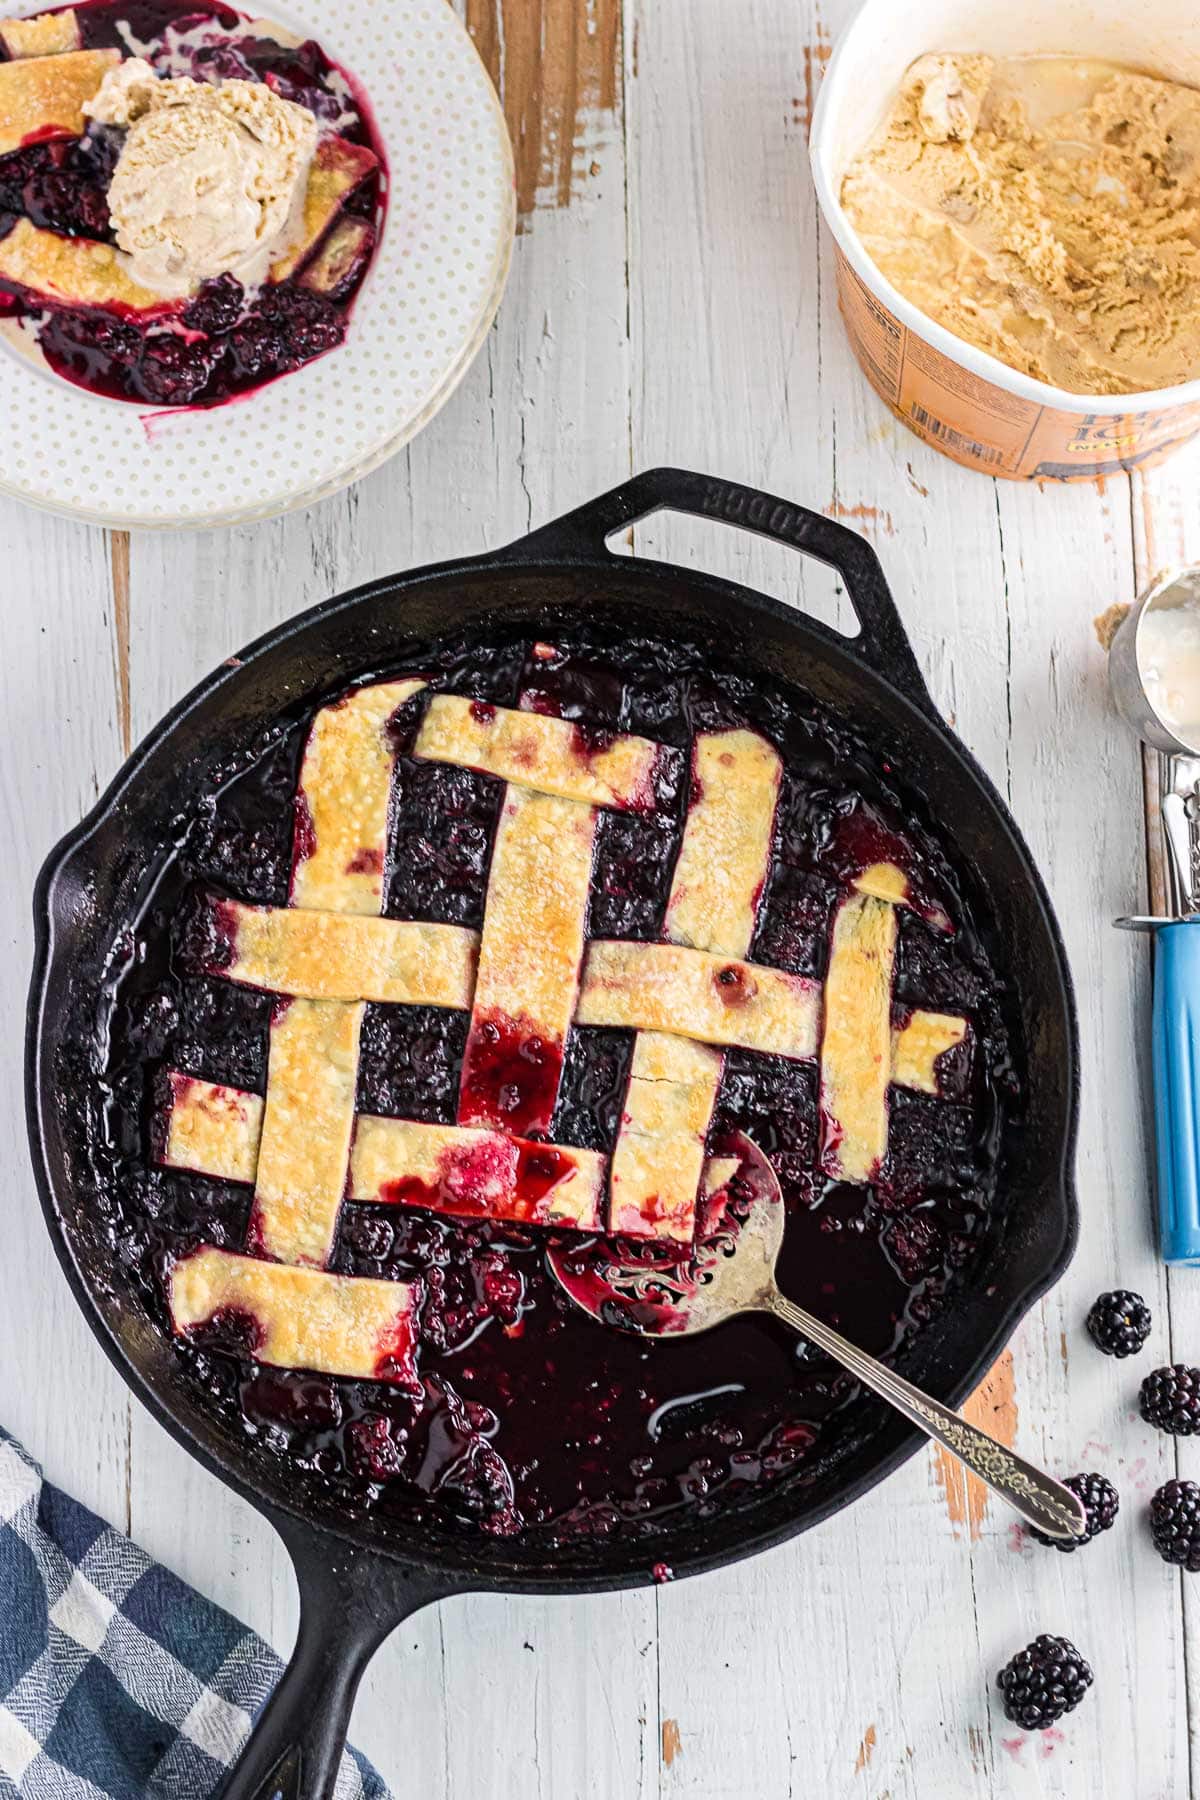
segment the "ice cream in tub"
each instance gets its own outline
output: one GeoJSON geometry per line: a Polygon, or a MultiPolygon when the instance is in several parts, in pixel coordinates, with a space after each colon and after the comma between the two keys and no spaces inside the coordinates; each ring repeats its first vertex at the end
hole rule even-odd
{"type": "MultiPolygon", "coordinates": [[[[820,203],[834,236],[841,306],[855,352],[873,386],[910,429],[964,465],[1013,479],[1087,479],[1164,456],[1200,429],[1200,379],[1192,378],[1191,341],[1200,345],[1200,320],[1186,304],[1200,299],[1200,282],[1180,281],[1186,316],[1171,317],[1174,300],[1147,284],[1155,305],[1142,316],[1128,304],[1119,330],[1101,314],[1095,344],[1089,343],[1089,292],[1080,297],[1078,335],[1073,307],[987,279],[968,239],[982,235],[973,202],[1000,194],[1000,232],[1030,233],[973,144],[971,182],[963,202],[963,241],[956,244],[954,219],[936,218],[925,242],[915,230],[908,270],[888,279],[904,261],[886,253],[903,244],[903,200],[891,220],[883,187],[878,234],[869,230],[873,150],[918,58],[953,57],[949,76],[932,64],[918,94],[936,180],[952,187],[954,155],[971,136],[980,80],[995,79],[988,105],[1005,80],[1016,80],[1032,120],[1085,101],[1097,87],[1084,66],[1110,65],[1136,91],[1143,75],[1200,87],[1200,15],[1176,0],[1128,13],[1097,0],[1063,0],[1037,7],[1023,0],[998,10],[977,0],[918,0],[900,9],[887,0],[867,0],[838,43],[826,74],[813,125],[812,160],[820,203]],[[950,292],[957,250],[969,270],[963,307],[939,304],[950,292]],[[924,281],[953,330],[915,303],[924,281]],[[1115,339],[1137,350],[1121,363],[1105,356],[1115,339]],[[947,265],[946,287],[939,290],[939,256],[947,265]],[[987,308],[1000,296],[994,330],[987,308]],[[1056,67],[1040,58],[1072,59],[1056,67]]],[[[1118,234],[1111,256],[1163,252],[1172,279],[1192,253],[1185,222],[1173,219],[1170,171],[1164,176],[1163,231],[1151,222],[1137,243],[1139,220],[1120,192],[1120,132],[1090,118],[1106,158],[1118,171],[1107,206],[1118,234]]],[[[1176,94],[1180,119],[1155,120],[1155,134],[1171,155],[1189,156],[1200,125],[1200,97],[1176,94]]],[[[1071,211],[1069,158],[1088,151],[1069,142],[1050,151],[1038,185],[1071,211]]],[[[1028,159],[1025,145],[1000,143],[1001,176],[1028,159]]],[[[914,187],[911,145],[884,175],[914,187]]],[[[1069,215],[1065,234],[1051,217],[1044,238],[1055,254],[1078,221],[1069,215]]],[[[1084,166],[1088,182],[1096,186],[1095,159],[1084,166]]],[[[1027,266],[1037,270],[1037,244],[1027,266]]]]}

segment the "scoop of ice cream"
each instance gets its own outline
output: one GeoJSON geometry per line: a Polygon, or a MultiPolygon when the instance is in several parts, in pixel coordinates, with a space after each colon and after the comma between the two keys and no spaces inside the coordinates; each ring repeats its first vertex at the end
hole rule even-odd
{"type": "Polygon", "coordinates": [[[204,280],[229,272],[248,286],[257,285],[300,229],[308,173],[319,135],[316,119],[306,108],[282,99],[263,84],[235,79],[218,86],[186,79],[159,79],[149,63],[133,57],[111,70],[86,110],[97,122],[127,127],[128,133],[112,178],[107,200],[119,248],[128,257],[129,273],[139,284],[170,297],[183,297],[204,280]]]}

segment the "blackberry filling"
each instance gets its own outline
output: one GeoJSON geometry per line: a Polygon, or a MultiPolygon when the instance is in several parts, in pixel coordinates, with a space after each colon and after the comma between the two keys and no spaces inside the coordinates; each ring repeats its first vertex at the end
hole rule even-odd
{"type": "MultiPolygon", "coordinates": [[[[653,1537],[684,1514],[704,1519],[847,1454],[879,1416],[848,1375],[804,1351],[767,1320],[741,1319],[698,1339],[648,1344],[606,1330],[570,1306],[545,1269],[545,1247],[564,1238],[543,1226],[450,1214],[435,1183],[340,1207],[330,1275],[412,1289],[416,1383],[263,1367],[261,1341],[227,1309],[214,1335],[171,1339],[186,1380],[223,1429],[332,1495],[342,1510],[402,1521],[428,1510],[468,1532],[653,1537]]],[[[1022,1080],[1005,1031],[1005,980],[917,793],[881,771],[878,751],[802,696],[711,667],[711,651],[643,636],[617,643],[576,629],[558,650],[562,695],[545,648],[503,637],[434,642],[414,650],[407,670],[427,675],[430,689],[477,701],[481,731],[536,684],[540,714],[587,727],[588,769],[629,731],[646,733],[686,764],[697,732],[744,729],[770,741],[783,763],[782,798],[748,964],[796,966],[819,984],[829,963],[831,922],[849,867],[829,850],[845,817],[863,813],[903,839],[915,894],[950,930],[902,914],[893,989],[893,1028],[902,1034],[922,1009],[963,1015],[970,1033],[919,1090],[893,1089],[886,1159],[868,1182],[833,1181],[821,1171],[825,1133],[818,1062],[735,1048],[725,1053],[711,1137],[744,1128],[775,1162],[789,1211],[779,1274],[784,1290],[877,1355],[894,1356],[939,1316],[998,1220],[997,1175],[1002,1131],[1020,1109],[1022,1080]]],[[[250,1186],[161,1164],[167,1072],[263,1096],[278,1008],[271,995],[234,984],[195,925],[214,895],[264,908],[286,907],[294,852],[315,869],[329,822],[315,806],[300,821],[294,806],[311,719],[286,720],[194,804],[156,873],[152,904],[131,928],[94,1032],[63,1079],[82,1091],[96,1217],[124,1279],[166,1333],[169,1271],[205,1243],[243,1254],[253,1235],[250,1186]]],[[[430,694],[423,689],[390,724],[395,763],[383,858],[344,857],[346,878],[376,884],[381,918],[487,931],[489,870],[504,782],[414,754],[430,694]]],[[[371,1002],[362,1017],[355,1114],[452,1130],[462,1105],[469,1011],[371,1002]]],[[[680,778],[655,813],[606,811],[595,842],[587,936],[661,940],[694,785],[680,778]]],[[[548,1187],[557,1175],[556,1144],[610,1157],[622,1128],[635,1045],[633,1030],[580,1024],[568,1032],[546,1146],[529,1145],[525,1165],[548,1187]]],[[[201,300],[217,309],[237,297],[219,292],[201,300]]]]}

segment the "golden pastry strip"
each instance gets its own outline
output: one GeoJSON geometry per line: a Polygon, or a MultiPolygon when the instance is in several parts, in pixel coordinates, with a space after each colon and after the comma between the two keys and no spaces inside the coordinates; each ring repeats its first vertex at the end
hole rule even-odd
{"type": "Polygon", "coordinates": [[[598,815],[587,806],[517,787],[507,788],[493,849],[473,1011],[463,1068],[459,1123],[497,1126],[518,1134],[549,1130],[557,1094],[565,1038],[576,1008],[598,815]]]}
{"type": "Polygon", "coordinates": [[[855,894],[843,902],[835,919],[829,968],[825,985],[825,1014],[821,1054],[822,1166],[831,1177],[855,1183],[870,1182],[886,1155],[888,1132],[888,1090],[892,1077],[891,997],[897,929],[895,906],[871,896],[855,894]]]}
{"type": "Polygon", "coordinates": [[[622,1027],[675,1034],[711,1044],[800,1059],[812,1059],[817,1053],[821,988],[814,981],[770,967],[754,965],[670,944],[596,940],[589,943],[576,1021],[582,1025],[622,1027]]]}
{"type": "Polygon", "coordinates": [[[85,128],[84,104],[96,95],[108,70],[122,61],[118,49],[74,50],[64,54],[48,55],[26,53],[21,59],[0,64],[0,155],[8,153],[38,139],[57,135],[80,136],[85,128]]]}
{"type": "Polygon", "coordinates": [[[365,1006],[294,999],[281,1005],[271,1026],[268,1080],[249,1240],[253,1249],[279,1262],[325,1267],[332,1250],[339,1212],[345,1193],[354,1122],[360,1028],[365,1006]]]}
{"type": "Polygon", "coordinates": [[[894,905],[908,905],[910,898],[910,885],[906,873],[896,863],[885,861],[871,865],[855,878],[852,885],[859,892],[888,902],[894,905]]]}
{"type": "MultiPolygon", "coordinates": [[[[520,1139],[484,1129],[437,1125],[364,1115],[357,1118],[350,1161],[349,1200],[425,1208],[451,1216],[600,1231],[608,1160],[596,1152],[520,1139]]],[[[167,1166],[218,1179],[251,1184],[256,1178],[264,1103],[258,1095],[171,1073],[172,1103],[162,1161],[167,1166]]]]}
{"type": "Polygon", "coordinates": [[[344,914],[260,907],[219,900],[216,904],[219,927],[227,939],[233,959],[213,971],[244,985],[305,999],[373,1002],[469,1009],[474,991],[478,933],[459,927],[344,914]]]}
{"type": "Polygon", "coordinates": [[[421,679],[406,679],[359,688],[316,714],[305,751],[297,799],[296,847],[291,900],[293,907],[325,912],[377,915],[382,911],[389,808],[396,752],[388,736],[388,723],[397,709],[426,685],[421,679]]]}
{"type": "Polygon", "coordinates": [[[171,1103],[162,1161],[167,1166],[233,1182],[254,1184],[262,1132],[263,1100],[257,1095],[173,1072],[169,1076],[171,1103]]]}
{"type": "Polygon", "coordinates": [[[695,741],[692,766],[693,800],[686,821],[665,921],[665,935],[674,943],[729,956],[746,957],[753,936],[762,889],[771,858],[774,824],[782,773],[782,759],[768,741],[748,730],[700,734],[695,741]]]}
{"type": "Polygon", "coordinates": [[[10,58],[15,60],[57,55],[78,50],[80,46],[80,35],[76,12],[69,10],[47,13],[27,18],[0,20],[0,42],[10,58]]]}
{"type": "Polygon", "coordinates": [[[893,904],[911,909],[933,929],[950,935],[953,929],[950,919],[942,906],[928,896],[915,892],[907,872],[894,861],[880,861],[862,870],[850,883],[856,891],[893,904]]]}
{"type": "Polygon", "coordinates": [[[597,807],[648,810],[655,805],[654,775],[661,748],[650,740],[630,735],[617,735],[602,748],[590,749],[574,724],[562,719],[508,709],[455,696],[441,695],[432,698],[414,746],[414,754],[424,759],[471,768],[539,792],[597,807]]]}
{"type": "Polygon", "coordinates": [[[359,1120],[351,1160],[350,1198],[429,1209],[447,1216],[594,1231],[601,1231],[606,1159],[598,1153],[523,1140],[491,1130],[423,1124],[386,1118],[364,1117],[359,1120]]]}
{"type": "Polygon", "coordinates": [[[940,1057],[959,1046],[966,1038],[967,1024],[964,1018],[915,1010],[903,1028],[893,1032],[891,1080],[897,1085],[934,1095],[939,1092],[937,1067],[940,1057]]]}
{"type": "MultiPolygon", "coordinates": [[[[128,277],[113,246],[43,230],[22,216],[0,241],[0,281],[14,285],[50,306],[59,305],[89,309],[114,308],[136,314],[164,313],[173,310],[173,305],[128,277]]],[[[29,67],[25,64],[0,64],[0,76],[6,67],[29,67]]]]}
{"type": "Polygon", "coordinates": [[[269,277],[274,284],[286,280],[297,271],[320,242],[349,197],[378,166],[378,160],[371,150],[336,137],[322,139],[313,160],[306,191],[302,226],[298,243],[290,253],[272,265],[269,277]]]}
{"type": "Polygon", "coordinates": [[[740,961],[750,946],[770,865],[781,770],[778,754],[757,734],[739,730],[698,736],[692,759],[693,793],[666,913],[667,946],[595,944],[589,957],[582,1018],[625,1008],[627,1024],[641,1021],[653,1028],[636,1038],[630,1083],[613,1161],[610,1197],[610,1230],[682,1243],[691,1241],[706,1138],[717,1098],[724,1058],[717,1052],[668,1033],[691,1033],[709,1043],[778,1049],[781,1054],[811,1057],[816,1047],[816,995],[812,984],[779,971],[754,969],[740,961]],[[690,939],[705,949],[685,947],[690,939]]]}
{"type": "Polygon", "coordinates": [[[706,1138],[721,1079],[724,1059],[719,1051],[679,1037],[644,1031],[636,1039],[622,1123],[611,1162],[608,1230],[621,1235],[690,1244],[695,1232],[697,1196],[705,1161],[706,1138]]]}
{"type": "Polygon", "coordinates": [[[367,220],[350,216],[334,226],[300,278],[299,286],[332,297],[340,297],[373,245],[374,229],[367,220]]]}
{"type": "Polygon", "coordinates": [[[262,1363],[360,1379],[378,1379],[411,1386],[416,1379],[413,1360],[415,1289],[405,1283],[337,1276],[315,1270],[283,1266],[205,1246],[176,1263],[170,1279],[171,1314],[175,1332],[183,1337],[214,1320],[237,1332],[239,1351],[262,1363]]]}

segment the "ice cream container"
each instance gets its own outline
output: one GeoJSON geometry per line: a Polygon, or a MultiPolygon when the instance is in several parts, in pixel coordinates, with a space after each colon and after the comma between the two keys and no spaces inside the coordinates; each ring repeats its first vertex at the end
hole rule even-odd
{"type": "Polygon", "coordinates": [[[918,0],[866,0],[837,43],[825,73],[813,121],[811,155],[817,196],[835,242],[839,301],[853,349],[872,385],[891,409],[915,434],[964,466],[1012,479],[1083,480],[1158,461],[1200,431],[1200,379],[1145,393],[1100,396],[1071,394],[1016,371],[932,321],[901,295],[871,261],[840,206],[842,174],[882,121],[911,62],[928,51],[976,51],[1001,56],[1061,54],[1103,59],[1200,87],[1200,11],[1193,0],[1156,0],[1153,7],[1102,0],[918,0]]]}

